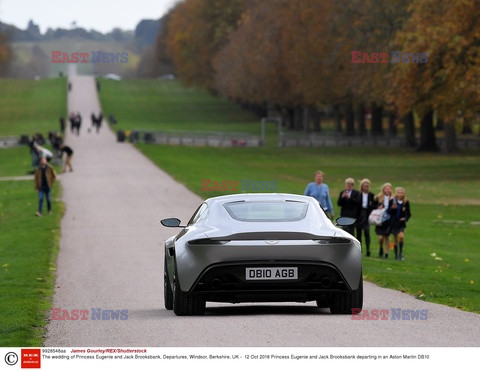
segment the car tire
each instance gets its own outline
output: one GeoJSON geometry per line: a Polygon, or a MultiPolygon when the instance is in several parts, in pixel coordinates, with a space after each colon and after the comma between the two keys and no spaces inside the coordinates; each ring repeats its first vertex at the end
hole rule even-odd
{"type": "Polygon", "coordinates": [[[168,273],[166,260],[165,258],[164,271],[164,305],[167,310],[172,310],[173,308],[173,291],[171,287],[168,273]]]}
{"type": "Polygon", "coordinates": [[[332,314],[352,314],[354,309],[356,313],[362,310],[363,304],[363,278],[361,273],[358,289],[350,293],[343,293],[334,295],[330,304],[330,310],[332,314]]]}
{"type": "Polygon", "coordinates": [[[175,269],[174,281],[173,296],[173,309],[174,313],[178,316],[182,316],[203,315],[205,311],[206,304],[205,300],[201,298],[198,294],[188,294],[184,293],[181,289],[177,278],[178,276],[175,269]]]}

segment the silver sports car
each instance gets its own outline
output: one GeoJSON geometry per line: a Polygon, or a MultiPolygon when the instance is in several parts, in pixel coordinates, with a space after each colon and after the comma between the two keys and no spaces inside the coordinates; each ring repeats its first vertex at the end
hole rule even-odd
{"type": "MultiPolygon", "coordinates": [[[[162,220],[163,226],[183,228],[180,233],[165,241],[164,295],[166,308],[178,315],[200,315],[204,313],[207,301],[236,303],[243,302],[299,302],[316,301],[317,307],[328,307],[333,314],[352,314],[352,309],[361,310],[363,301],[362,260],[360,243],[351,235],[336,226],[328,219],[316,200],[311,197],[288,194],[238,194],[210,198],[203,202],[184,227],[176,217],[162,220]]],[[[337,225],[349,225],[355,221],[350,218],[338,218],[337,225]]]]}

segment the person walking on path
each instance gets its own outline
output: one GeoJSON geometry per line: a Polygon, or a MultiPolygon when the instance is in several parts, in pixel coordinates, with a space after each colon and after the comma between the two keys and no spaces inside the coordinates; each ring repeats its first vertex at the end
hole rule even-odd
{"type": "Polygon", "coordinates": [[[51,206],[50,191],[52,186],[56,179],[56,174],[54,170],[47,162],[46,157],[41,157],[39,165],[35,172],[34,176],[35,188],[37,190],[39,198],[38,209],[36,213],[38,217],[42,216],[43,208],[43,203],[44,197],[46,200],[48,213],[51,214],[51,206]]]}
{"type": "Polygon", "coordinates": [[[82,118],[79,111],[75,115],[74,120],[75,118],[75,127],[76,135],[79,136],[80,134],[80,130],[82,122],[82,118]]]}
{"type": "Polygon", "coordinates": [[[73,135],[74,134],[76,127],[76,123],[75,114],[72,112],[71,112],[68,117],[70,124],[70,131],[73,135]]]}
{"type": "Polygon", "coordinates": [[[60,127],[60,131],[63,135],[65,131],[65,119],[62,115],[59,120],[60,127]]]}
{"type": "Polygon", "coordinates": [[[391,216],[389,228],[389,232],[394,235],[394,244],[395,260],[403,260],[404,233],[407,221],[411,218],[410,204],[406,197],[405,190],[403,187],[397,187],[395,191],[395,197],[390,200],[388,212],[391,216]]]}
{"type": "Polygon", "coordinates": [[[320,206],[332,221],[334,217],[334,212],[332,202],[330,197],[329,188],[327,184],[323,183],[324,172],[318,170],[315,174],[315,181],[308,184],[305,190],[304,195],[313,197],[319,202],[320,206]]]}
{"type": "Polygon", "coordinates": [[[362,231],[365,237],[366,253],[367,258],[371,256],[370,248],[371,239],[370,236],[370,225],[368,219],[370,214],[374,207],[374,194],[370,191],[370,187],[371,183],[369,179],[363,179],[360,184],[360,195],[359,214],[356,225],[356,231],[357,239],[362,243],[362,231]]]}
{"type": "MultiPolygon", "coordinates": [[[[355,182],[353,178],[347,178],[345,181],[345,189],[342,191],[340,193],[337,204],[341,207],[341,217],[348,217],[357,219],[359,211],[359,200],[360,194],[357,190],[353,189],[355,182]]],[[[345,231],[353,235],[356,223],[353,224],[345,227],[344,228],[345,231]]]]}
{"type": "MultiPolygon", "coordinates": [[[[390,244],[389,246],[390,241],[388,228],[389,226],[390,220],[384,220],[382,224],[375,227],[375,232],[379,237],[379,257],[382,258],[388,259],[390,244]]],[[[389,202],[392,197],[392,190],[393,188],[391,183],[385,183],[382,187],[381,192],[375,197],[374,202],[374,209],[382,209],[387,211],[389,206],[389,202]]]]}
{"type": "Polygon", "coordinates": [[[66,169],[69,168],[71,173],[72,171],[73,173],[73,169],[71,163],[71,162],[73,155],[74,152],[73,152],[72,148],[64,144],[63,143],[60,147],[61,151],[66,154],[66,157],[63,168],[62,167],[62,172],[66,172],[66,169]]]}

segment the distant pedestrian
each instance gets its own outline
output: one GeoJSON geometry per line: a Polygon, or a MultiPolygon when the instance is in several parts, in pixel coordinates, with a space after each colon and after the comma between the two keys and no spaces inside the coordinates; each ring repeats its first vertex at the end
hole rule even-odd
{"type": "Polygon", "coordinates": [[[72,89],[72,83],[70,82],[68,82],[68,91],[70,92],[72,89]]]}
{"type": "Polygon", "coordinates": [[[71,163],[71,162],[73,155],[74,152],[73,152],[72,148],[64,144],[62,144],[60,148],[63,154],[64,152],[66,155],[65,161],[62,170],[62,172],[65,172],[67,168],[69,168],[71,173],[73,170],[71,163]]]}
{"type": "Polygon", "coordinates": [[[98,116],[98,118],[92,111],[91,118],[91,125],[95,127],[96,128],[96,132],[99,133],[103,119],[103,114],[101,111],[98,116]]]}
{"type": "Polygon", "coordinates": [[[359,212],[356,225],[356,231],[357,239],[362,243],[362,231],[365,237],[366,255],[369,258],[371,254],[370,247],[371,242],[370,233],[370,226],[368,218],[374,206],[374,194],[370,191],[370,187],[371,183],[369,179],[363,179],[360,183],[360,195],[359,212]]]}
{"type": "Polygon", "coordinates": [[[403,187],[397,187],[395,191],[395,197],[390,200],[388,212],[391,216],[389,227],[389,232],[394,235],[394,244],[395,260],[404,260],[403,256],[404,238],[404,232],[406,228],[406,222],[411,218],[410,204],[406,197],[405,190],[403,187]]]}
{"type": "Polygon", "coordinates": [[[75,115],[72,111],[69,115],[70,127],[70,131],[72,134],[75,132],[76,124],[76,120],[75,115]]]}
{"type": "Polygon", "coordinates": [[[96,123],[96,118],[94,113],[92,112],[90,116],[91,122],[91,127],[95,127],[96,123]]]}
{"type": "Polygon", "coordinates": [[[46,158],[42,157],[40,160],[39,165],[35,172],[34,176],[35,188],[38,193],[39,198],[38,209],[35,215],[41,217],[43,210],[43,200],[46,199],[48,213],[51,214],[51,206],[50,191],[52,186],[56,179],[56,175],[54,169],[47,163],[46,158]]]}
{"type": "Polygon", "coordinates": [[[332,221],[334,217],[334,212],[332,202],[330,197],[329,188],[327,184],[323,183],[324,173],[319,170],[315,174],[315,181],[308,184],[305,190],[304,195],[313,197],[319,202],[320,206],[332,221]]]}
{"type": "Polygon", "coordinates": [[[103,114],[101,111],[96,119],[96,131],[98,134],[101,127],[103,119],[103,114]]]}
{"type": "MultiPolygon", "coordinates": [[[[379,237],[379,257],[384,257],[388,260],[389,250],[389,245],[390,241],[388,228],[389,226],[389,220],[384,220],[383,223],[375,228],[375,232],[379,237]]],[[[375,197],[374,202],[374,209],[381,209],[387,211],[389,206],[389,202],[392,197],[393,188],[390,183],[385,183],[382,187],[381,192],[375,197]]]]}
{"type": "MultiPolygon", "coordinates": [[[[353,188],[355,183],[354,178],[347,178],[345,181],[345,190],[341,191],[337,202],[338,206],[342,209],[340,213],[341,217],[348,217],[356,219],[358,218],[359,210],[359,192],[353,188]]],[[[344,227],[343,229],[349,233],[353,235],[356,223],[344,227]]]]}
{"type": "Polygon", "coordinates": [[[80,114],[80,112],[77,112],[74,117],[74,125],[77,136],[79,136],[81,126],[82,122],[82,118],[80,114]]]}
{"type": "Polygon", "coordinates": [[[65,131],[65,119],[62,115],[59,120],[60,127],[60,131],[63,135],[65,131]]]}

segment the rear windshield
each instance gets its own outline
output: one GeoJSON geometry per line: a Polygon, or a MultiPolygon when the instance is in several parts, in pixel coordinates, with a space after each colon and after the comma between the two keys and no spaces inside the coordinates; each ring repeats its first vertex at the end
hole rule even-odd
{"type": "Polygon", "coordinates": [[[284,222],[302,220],[306,215],[308,204],[303,202],[291,201],[280,201],[250,202],[242,201],[240,202],[233,202],[224,204],[224,206],[232,218],[240,221],[263,222],[284,222]]]}

